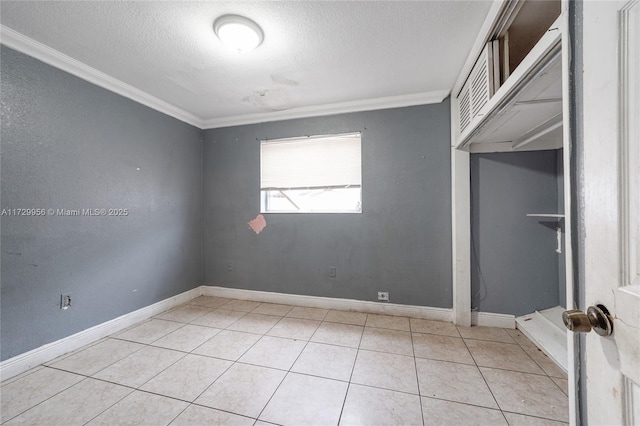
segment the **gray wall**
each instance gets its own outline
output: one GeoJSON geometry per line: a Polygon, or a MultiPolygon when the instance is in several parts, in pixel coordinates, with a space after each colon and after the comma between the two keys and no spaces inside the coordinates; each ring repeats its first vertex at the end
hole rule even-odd
{"type": "Polygon", "coordinates": [[[94,208],[129,208],[127,217],[30,217],[1,216],[1,356],[3,360],[190,289],[202,283],[202,131],[2,46],[1,52],[2,91],[1,142],[1,205],[2,209],[19,208],[71,209],[94,208]],[[73,307],[65,312],[59,309],[60,294],[72,293],[73,307]]]}
{"type": "Polygon", "coordinates": [[[556,253],[556,230],[558,221],[540,218],[526,217],[526,213],[556,213],[558,208],[558,156],[562,151],[546,151],[511,153],[471,154],[472,233],[472,308],[479,311],[520,315],[558,305],[560,301],[559,290],[559,257],[563,256],[556,253]]]}
{"type": "Polygon", "coordinates": [[[450,138],[449,100],[441,104],[249,125],[205,131],[204,157],[205,265],[205,284],[264,291],[376,301],[378,291],[390,291],[390,302],[395,303],[451,308],[452,304],[451,269],[450,138]],[[259,213],[260,139],[336,133],[362,130],[363,214],[265,214],[267,226],[258,236],[246,224],[259,213]],[[337,267],[337,278],[329,278],[329,266],[337,267]]]}

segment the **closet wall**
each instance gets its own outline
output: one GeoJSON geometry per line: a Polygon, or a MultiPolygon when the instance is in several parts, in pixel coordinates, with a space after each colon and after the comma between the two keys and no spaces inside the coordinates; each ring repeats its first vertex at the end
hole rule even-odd
{"type": "Polygon", "coordinates": [[[526,217],[527,213],[557,213],[562,201],[562,169],[562,150],[549,150],[545,151],[475,154],[471,154],[471,185],[472,251],[471,255],[472,283],[472,309],[476,311],[520,315],[564,303],[563,254],[556,253],[558,220],[544,218],[526,217]]]}

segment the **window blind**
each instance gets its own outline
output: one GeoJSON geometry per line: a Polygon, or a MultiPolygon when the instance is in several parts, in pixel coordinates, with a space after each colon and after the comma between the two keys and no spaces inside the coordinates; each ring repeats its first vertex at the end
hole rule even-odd
{"type": "Polygon", "coordinates": [[[293,189],[356,186],[361,186],[361,133],[346,134],[326,136],[319,136],[261,141],[261,190],[278,189],[293,189]]]}

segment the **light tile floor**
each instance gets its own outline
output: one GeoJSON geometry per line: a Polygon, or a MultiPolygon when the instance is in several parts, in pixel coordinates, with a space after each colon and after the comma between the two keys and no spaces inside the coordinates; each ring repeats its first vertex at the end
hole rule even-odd
{"type": "Polygon", "coordinates": [[[196,425],[212,424],[235,425],[530,425],[559,425],[568,421],[567,375],[518,331],[483,327],[462,328],[449,323],[410,318],[336,311],[201,296],[193,301],[1,383],[1,413],[2,424],[59,425],[103,424],[196,425]]]}

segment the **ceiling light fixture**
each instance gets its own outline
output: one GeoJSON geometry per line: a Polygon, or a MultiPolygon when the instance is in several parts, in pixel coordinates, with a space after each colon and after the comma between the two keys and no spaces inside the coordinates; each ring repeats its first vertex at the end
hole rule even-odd
{"type": "Polygon", "coordinates": [[[252,50],[261,44],[264,38],[264,35],[260,26],[251,20],[242,16],[236,15],[224,15],[215,20],[213,27],[215,33],[222,42],[230,49],[241,53],[252,50]]]}

